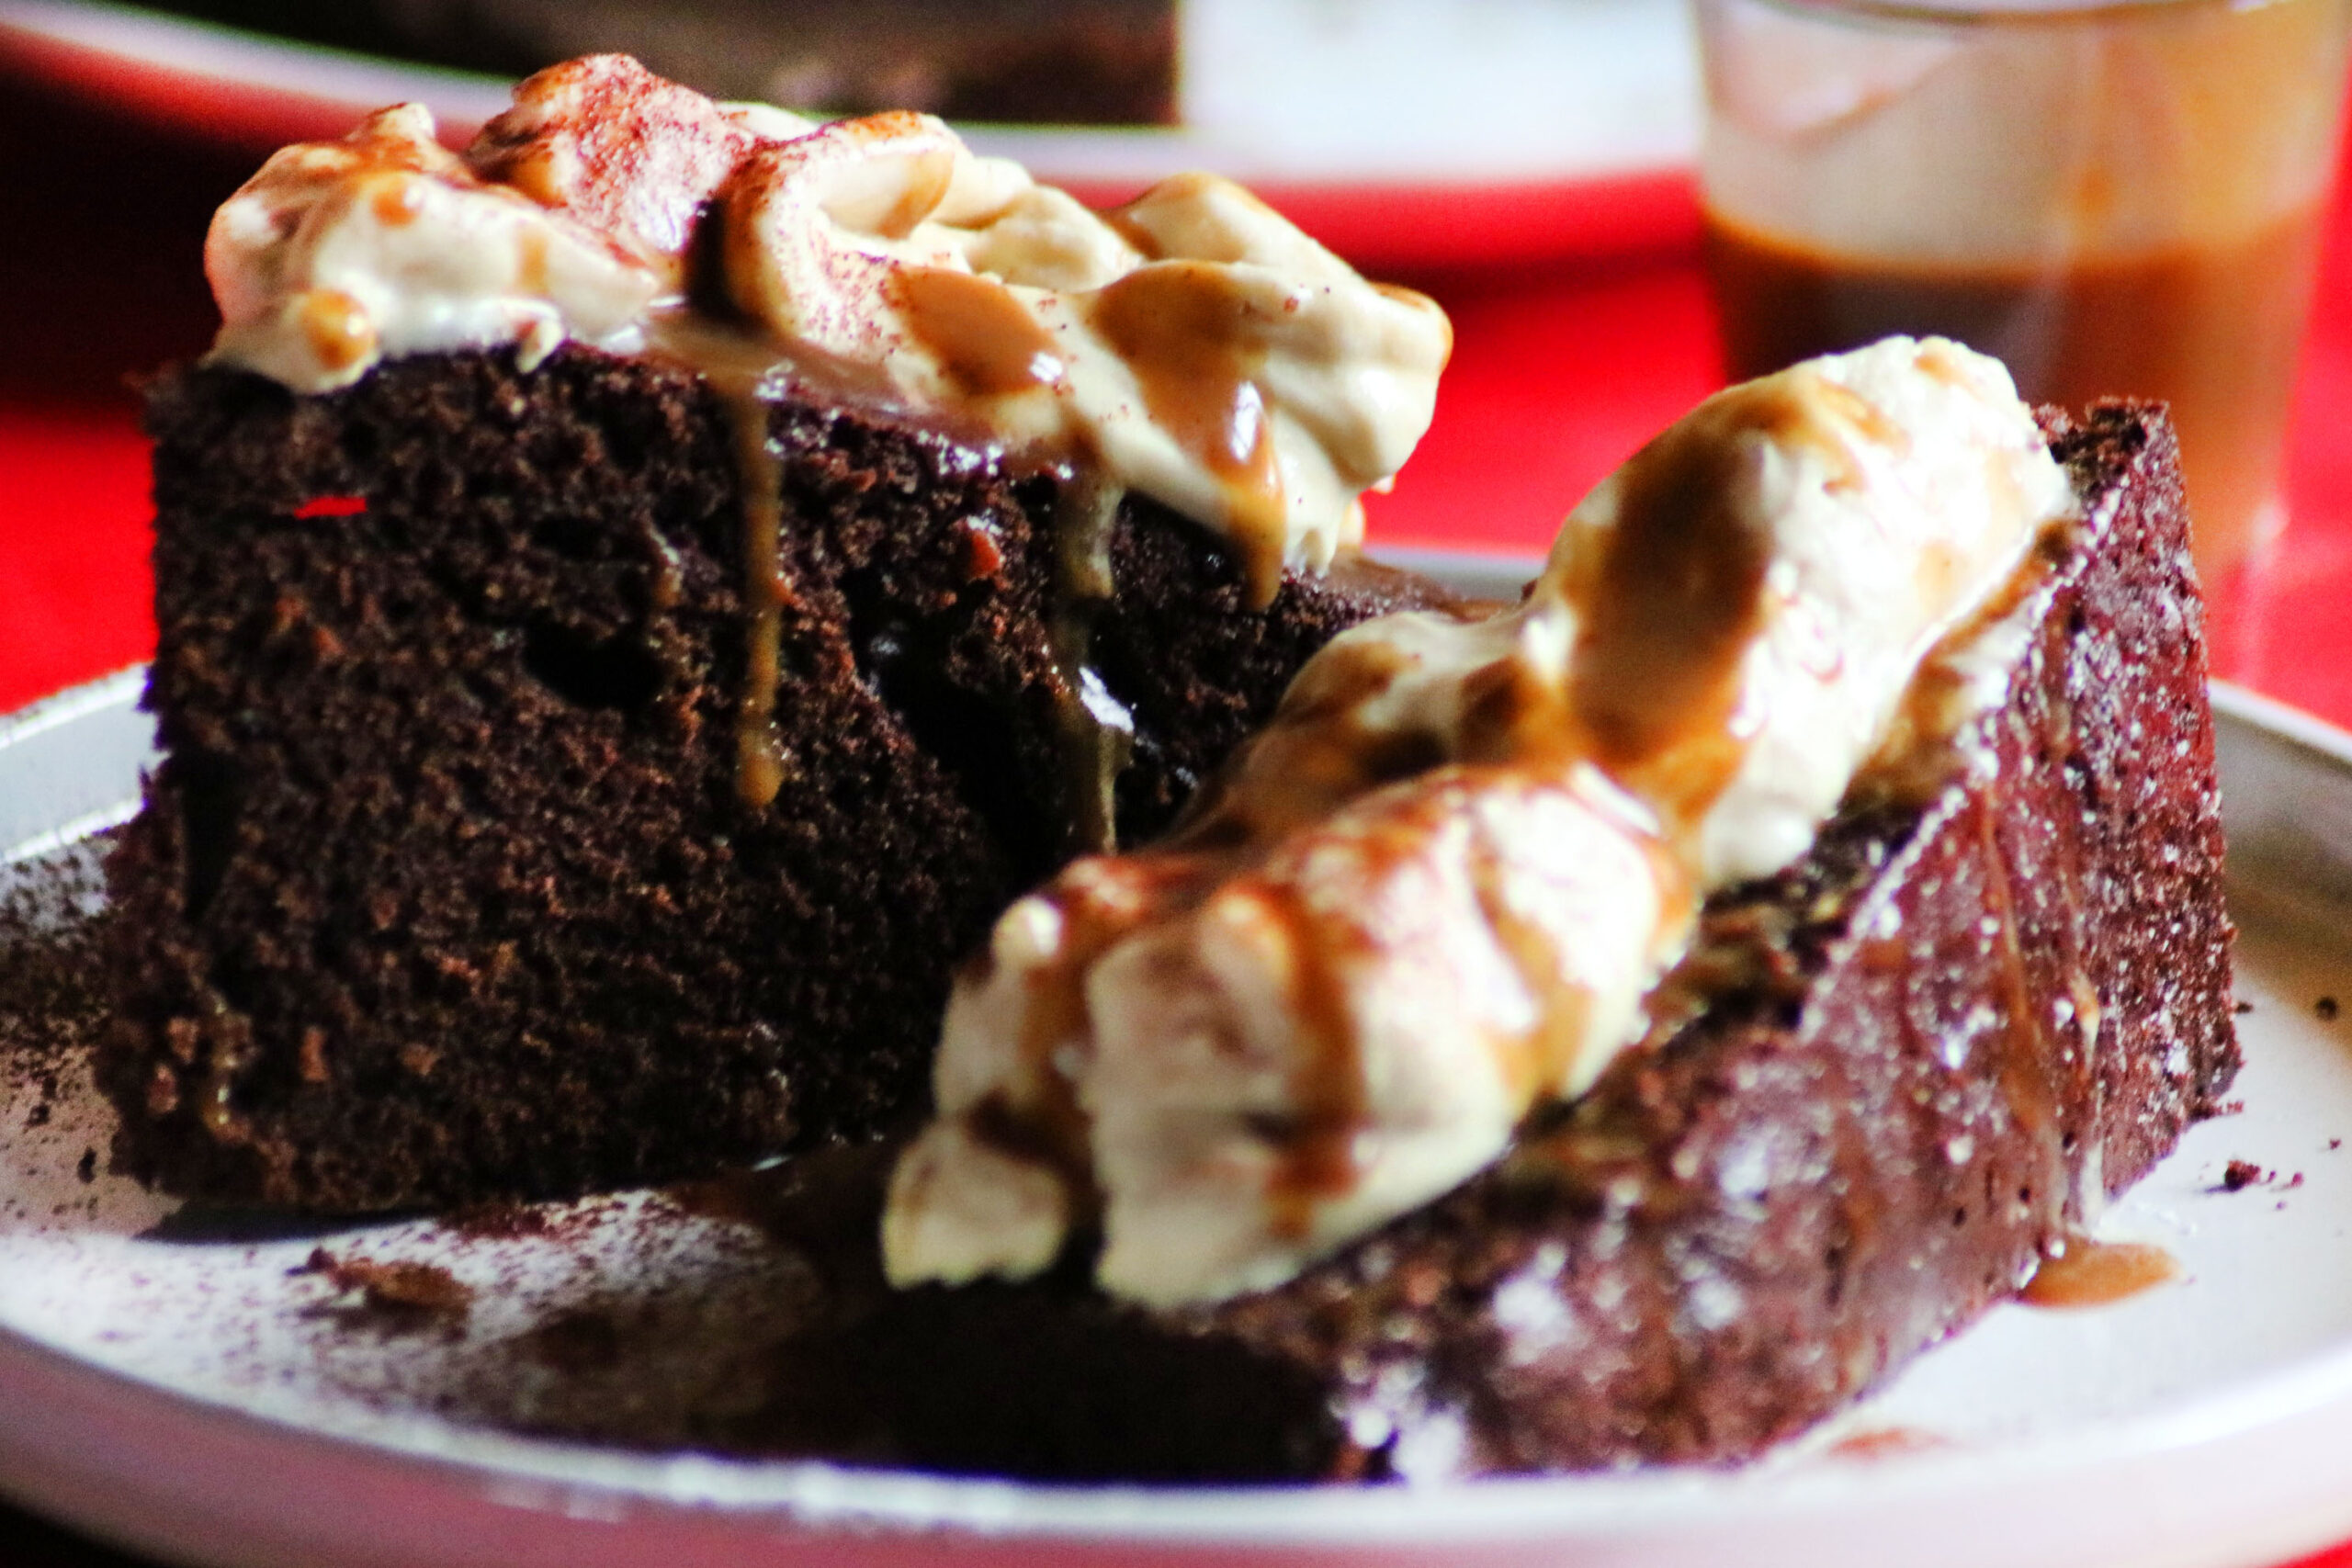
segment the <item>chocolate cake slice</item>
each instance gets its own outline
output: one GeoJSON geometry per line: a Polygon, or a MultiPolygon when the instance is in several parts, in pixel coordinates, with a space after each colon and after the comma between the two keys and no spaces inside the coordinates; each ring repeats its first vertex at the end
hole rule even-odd
{"type": "MultiPolygon", "coordinates": [[[[117,1156],[148,1180],[209,1198],[346,1212],[556,1193],[707,1172],[820,1143],[868,1137],[920,1108],[949,968],[1007,899],[1069,853],[1062,675],[1052,647],[1054,473],[1021,474],[937,434],[789,399],[766,411],[779,466],[785,581],[775,714],[784,766],[772,800],[745,804],[739,742],[749,660],[742,506],[725,411],[693,375],[570,346],[526,377],[503,353],[425,356],[389,364],[350,390],[308,399],[233,369],[179,372],[154,389],[159,645],[148,694],[166,757],[111,863],[122,1006],[103,1077],[127,1120],[117,1156]]],[[[1268,609],[1249,607],[1233,552],[1164,508],[1136,499],[1121,513],[1093,658],[1108,693],[1134,716],[1133,760],[1118,782],[1122,835],[1149,835],[1335,630],[1388,609],[1445,601],[1434,586],[1361,561],[1288,581],[1268,609]]]]}
{"type": "Polygon", "coordinates": [[[206,253],[224,325],[212,355],[153,388],[159,642],[148,695],[166,756],[110,865],[120,1005],[99,1075],[124,1117],[116,1158],[141,1178],[188,1196],[343,1213],[554,1194],[698,1174],[878,1132],[920,1111],[949,967],[1008,897],[1080,849],[1155,831],[1336,630],[1445,593],[1361,560],[1362,491],[1394,474],[1427,424],[1451,333],[1430,301],[1371,285],[1238,186],[1193,175],[1099,214],[914,113],[818,125],[763,106],[721,106],[611,55],[542,72],[460,158],[416,105],[377,113],[343,141],[286,148],[220,211],[206,253]]]}
{"type": "MultiPolygon", "coordinates": [[[[1052,1478],[1182,1480],[1366,1479],[1740,1461],[1808,1427],[2015,1292],[2200,1117],[2213,1113],[2238,1065],[2201,627],[2171,427],[2155,407],[2105,406],[2078,427],[2052,422],[2053,445],[2081,492],[2084,517],[2040,587],[2033,634],[1999,701],[1962,739],[1983,760],[1919,807],[1860,807],[1837,818],[1792,870],[1710,897],[1690,952],[1665,981],[1651,1038],[1617,1057],[1583,1098],[1534,1114],[1498,1164],[1270,1289],[1173,1307],[1136,1304],[1097,1289],[1081,1247],[1040,1279],[901,1291],[846,1320],[824,1347],[826,1364],[856,1369],[842,1407],[871,1425],[865,1447],[922,1467],[1052,1478]]],[[[713,1439],[741,1446],[812,1425],[796,1381],[782,1379],[763,1416],[720,1422],[713,1439]]]]}

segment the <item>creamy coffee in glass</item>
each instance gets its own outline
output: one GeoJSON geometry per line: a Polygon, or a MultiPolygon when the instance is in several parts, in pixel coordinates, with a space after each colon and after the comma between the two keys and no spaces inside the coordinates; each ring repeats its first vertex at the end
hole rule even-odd
{"type": "Polygon", "coordinates": [[[1894,5],[1867,0],[1697,0],[1710,107],[1702,163],[1709,262],[1732,373],[1741,378],[1896,332],[1946,334],[2007,361],[2027,398],[2076,408],[2110,394],[2168,400],[2181,434],[2199,563],[2210,578],[2240,562],[2278,527],[2285,429],[2335,158],[2352,0],[2143,0],[2101,6],[1894,5]]]}

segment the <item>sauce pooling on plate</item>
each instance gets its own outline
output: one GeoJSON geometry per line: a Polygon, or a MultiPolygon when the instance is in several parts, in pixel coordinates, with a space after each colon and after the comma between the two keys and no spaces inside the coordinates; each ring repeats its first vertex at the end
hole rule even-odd
{"type": "Polygon", "coordinates": [[[2100,1242],[2076,1236],[2068,1240],[2064,1252],[2044,1258],[2018,1296],[2025,1304],[2042,1308],[2069,1309],[2102,1306],[2134,1297],[2183,1276],[2178,1259],[2161,1247],[2140,1243],[2100,1242]]]}

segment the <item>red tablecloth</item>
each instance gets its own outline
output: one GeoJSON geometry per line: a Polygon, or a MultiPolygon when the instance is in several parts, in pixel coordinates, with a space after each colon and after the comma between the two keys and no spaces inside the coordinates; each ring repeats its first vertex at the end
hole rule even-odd
{"type": "MultiPolygon", "coordinates": [[[[150,649],[144,454],[130,381],[145,368],[202,349],[213,321],[198,268],[202,229],[212,209],[254,165],[254,150],[199,145],[110,120],[107,114],[0,73],[0,712],[144,657],[150,649]]],[[[1408,279],[1438,295],[1453,313],[1459,344],[1433,429],[1392,496],[1374,499],[1374,537],[1394,544],[1535,552],[1588,485],[1718,383],[1712,325],[1696,265],[1693,227],[1646,254],[1586,259],[1509,274],[1440,274],[1408,279]]],[[[2352,723],[2352,620],[2336,608],[2352,581],[2352,445],[2338,434],[2352,420],[2352,201],[2339,206],[2299,410],[2290,486],[2291,523],[2274,554],[2217,605],[2218,671],[2342,723],[2352,723]]],[[[130,1562],[0,1506],[0,1564],[127,1568],[130,1562]]],[[[2352,1568],[2352,1543],[2300,1567],[2352,1568]]]]}

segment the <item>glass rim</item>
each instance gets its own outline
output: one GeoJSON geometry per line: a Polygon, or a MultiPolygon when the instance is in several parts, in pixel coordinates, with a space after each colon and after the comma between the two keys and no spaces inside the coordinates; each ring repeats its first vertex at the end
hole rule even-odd
{"type": "Polygon", "coordinates": [[[1787,14],[1950,28],[1985,28],[2064,27],[2154,16],[2214,12],[2256,12],[2294,0],[1743,0],[1747,4],[1787,14]]]}

